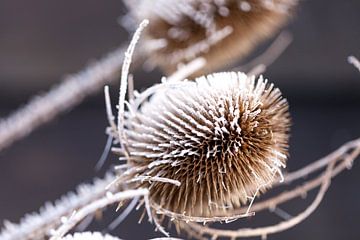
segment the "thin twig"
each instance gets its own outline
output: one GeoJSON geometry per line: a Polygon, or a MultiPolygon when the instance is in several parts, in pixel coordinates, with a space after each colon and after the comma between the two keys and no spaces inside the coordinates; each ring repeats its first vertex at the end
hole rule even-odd
{"type": "Polygon", "coordinates": [[[294,181],[304,178],[309,175],[326,166],[331,162],[336,160],[342,157],[345,153],[354,148],[360,148],[360,138],[348,142],[344,144],[339,148],[333,152],[322,158],[302,168],[291,173],[285,174],[284,180],[282,184],[288,184],[294,181]]]}
{"type": "MultiPolygon", "coordinates": [[[[254,204],[252,208],[252,211],[258,212],[266,209],[270,209],[280,204],[288,201],[295,198],[300,197],[307,193],[309,191],[321,185],[327,175],[323,174],[318,177],[312,180],[307,182],[303,185],[295,188],[289,191],[284,192],[274,197],[254,204]]],[[[360,149],[357,149],[350,155],[334,168],[331,174],[331,177],[334,177],[344,170],[348,168],[350,162],[356,158],[359,155],[360,149]]],[[[239,212],[242,212],[246,209],[240,209],[239,212]]],[[[329,162],[329,164],[335,163],[335,161],[329,162]]]]}

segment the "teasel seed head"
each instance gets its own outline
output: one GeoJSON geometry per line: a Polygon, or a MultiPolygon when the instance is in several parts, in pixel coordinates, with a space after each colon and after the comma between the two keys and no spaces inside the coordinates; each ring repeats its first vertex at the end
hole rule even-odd
{"type": "Polygon", "coordinates": [[[128,5],[134,18],[139,21],[145,18],[149,19],[151,23],[146,32],[144,42],[150,54],[152,62],[161,67],[168,73],[174,72],[179,64],[185,64],[197,57],[204,57],[207,61],[207,66],[194,75],[198,76],[211,72],[227,65],[233,61],[244,57],[261,41],[269,37],[285,23],[294,10],[297,0],[171,0],[157,0],[153,1],[143,0],[134,1],[130,0],[128,5]]]}
{"type": "Polygon", "coordinates": [[[280,91],[261,77],[257,80],[242,73],[224,72],[201,77],[191,81],[176,82],[158,90],[136,111],[127,112],[125,120],[125,144],[128,154],[127,163],[130,167],[128,173],[132,179],[145,180],[138,183],[143,187],[149,187],[151,201],[170,211],[191,216],[210,216],[229,213],[233,209],[248,203],[248,198],[266,190],[286,163],[290,121],[287,101],[281,95],[280,91]]]}

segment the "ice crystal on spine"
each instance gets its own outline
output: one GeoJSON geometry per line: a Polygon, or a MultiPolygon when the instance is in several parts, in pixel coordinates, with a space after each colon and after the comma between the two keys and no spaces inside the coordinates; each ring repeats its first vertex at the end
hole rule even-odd
{"type": "Polygon", "coordinates": [[[173,72],[179,63],[186,63],[201,55],[207,59],[207,65],[202,72],[218,69],[235,59],[244,57],[252,48],[258,42],[266,38],[283,25],[291,14],[298,0],[205,0],[156,0],[152,1],[144,0],[128,0],[128,5],[134,18],[139,21],[145,18],[149,19],[151,23],[149,27],[146,31],[145,44],[156,54],[151,54],[153,61],[169,72],[173,72]]]}
{"type": "Polygon", "coordinates": [[[230,73],[218,73],[198,78],[194,82],[188,81],[178,82],[169,87],[158,90],[149,101],[143,104],[139,110],[128,114],[125,120],[125,145],[128,153],[129,175],[134,179],[143,179],[140,184],[149,188],[151,200],[163,207],[171,211],[192,216],[210,216],[214,214],[221,214],[248,202],[249,197],[269,186],[274,177],[286,163],[289,122],[288,103],[281,95],[280,91],[261,77],[257,80],[253,77],[248,77],[243,73],[228,72],[230,73]],[[169,184],[171,182],[145,180],[152,178],[170,179],[181,183],[181,185],[169,184]]]}

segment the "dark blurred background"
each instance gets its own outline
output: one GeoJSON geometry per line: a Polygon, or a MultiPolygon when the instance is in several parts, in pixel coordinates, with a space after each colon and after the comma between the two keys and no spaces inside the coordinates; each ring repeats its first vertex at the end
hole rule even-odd
{"type": "MultiPolygon", "coordinates": [[[[345,142],[360,136],[360,73],[345,61],[348,55],[360,56],[360,0],[337,1],[333,0],[312,1],[302,1],[296,15],[287,27],[294,35],[293,42],[284,54],[268,69],[266,76],[280,88],[290,103],[293,122],[288,169],[295,170],[329,153],[345,142]]],[[[93,0],[40,0],[34,1],[0,0],[0,117],[4,117],[27,101],[32,95],[45,91],[68,74],[78,71],[86,64],[128,40],[128,35],[117,22],[118,18],[126,12],[120,0],[97,1],[93,0]]],[[[57,199],[60,195],[72,189],[79,183],[104,174],[95,172],[94,167],[101,154],[106,138],[104,131],[106,123],[103,97],[101,93],[88,99],[80,106],[41,128],[9,148],[0,152],[0,221],[7,219],[16,222],[25,213],[37,210],[45,201],[57,199]]],[[[328,240],[343,239],[355,240],[360,238],[359,220],[360,216],[360,163],[358,158],[351,171],[344,172],[333,181],[331,187],[322,203],[315,213],[302,223],[286,232],[270,236],[269,239],[324,239],[328,240]]],[[[153,232],[153,227],[146,223],[137,226],[138,212],[129,218],[114,232],[124,239],[144,239],[161,235],[153,232]]],[[[160,80],[161,72],[156,70],[150,74],[140,70],[135,73],[136,88],[141,89],[160,80]]],[[[313,195],[311,193],[308,200],[289,203],[283,207],[291,214],[305,206],[313,195]]],[[[278,218],[264,216],[259,222],[264,223],[278,218]]],[[[269,42],[260,45],[255,55],[265,49],[269,42]]],[[[241,227],[247,220],[239,220],[232,226],[241,227]]],[[[116,157],[110,156],[108,166],[116,162],[116,157]]],[[[117,88],[115,84],[112,88],[115,98],[117,88]]],[[[103,226],[95,224],[94,229],[102,229],[103,226]]]]}

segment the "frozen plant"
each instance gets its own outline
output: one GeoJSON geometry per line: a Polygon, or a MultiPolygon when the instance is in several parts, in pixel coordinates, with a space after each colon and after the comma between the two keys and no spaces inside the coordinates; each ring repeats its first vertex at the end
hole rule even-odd
{"type": "Polygon", "coordinates": [[[144,205],[144,212],[159,231],[168,236],[163,224],[167,220],[173,222],[177,227],[195,238],[201,239],[209,236],[213,239],[224,237],[234,239],[244,237],[260,236],[264,238],[270,234],[286,230],[298,224],[309,216],[319,205],[329,186],[332,178],[351,166],[352,162],[360,154],[360,139],[349,142],[327,156],[294,172],[283,175],[280,170],[285,164],[288,126],[289,122],[286,101],[281,98],[280,92],[260,79],[258,81],[241,73],[227,73],[215,74],[189,81],[183,79],[203,66],[204,59],[195,60],[161,83],[153,86],[141,93],[129,92],[129,101],[124,100],[128,84],[128,74],[131,58],[142,29],[148,24],[145,20],[135,34],[133,40],[125,54],[120,87],[117,124],[112,113],[107,86],[105,92],[109,122],[108,133],[119,146],[114,147],[113,151],[121,155],[125,163],[116,167],[115,174],[102,181],[96,181],[93,186],[81,187],[79,191],[52,205],[48,205],[39,215],[35,214],[24,218],[19,225],[7,224],[0,235],[0,240],[21,239],[81,239],[86,236],[98,239],[112,238],[95,233],[65,235],[72,229],[89,216],[111,204],[120,203],[129,199],[134,199],[124,213],[134,208],[133,202],[139,203],[138,207],[144,205]],[[263,210],[270,210],[275,213],[284,213],[279,206],[283,203],[302,196],[314,188],[320,188],[313,202],[297,215],[289,216],[280,222],[261,227],[232,230],[218,229],[204,223],[227,222],[245,218],[263,210]],[[255,202],[255,198],[266,188],[279,187],[297,181],[303,181],[304,177],[316,173],[320,173],[298,187],[283,191],[275,196],[255,202]],[[178,201],[180,194],[184,201],[178,201]],[[267,135],[270,130],[273,134],[267,135]]]}

